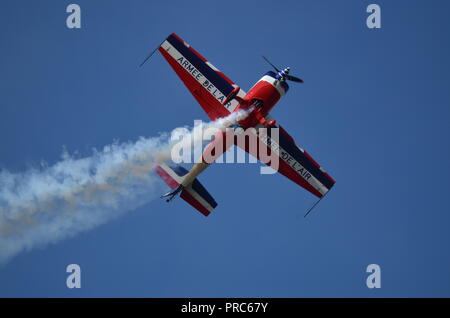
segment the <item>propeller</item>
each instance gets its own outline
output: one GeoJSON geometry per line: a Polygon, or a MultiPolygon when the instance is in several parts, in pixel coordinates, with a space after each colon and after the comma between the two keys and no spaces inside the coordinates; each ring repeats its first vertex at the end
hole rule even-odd
{"type": "Polygon", "coordinates": [[[287,68],[281,71],[264,56],[262,56],[265,61],[275,69],[275,71],[279,74],[277,74],[282,80],[284,79],[289,80],[295,82],[303,83],[304,82],[303,80],[299,78],[288,74],[290,70],[290,68],[287,68]]]}
{"type": "Polygon", "coordinates": [[[262,56],[264,60],[276,70],[276,72],[280,72],[280,70],[273,64],[264,56],[262,56]]]}
{"type": "Polygon", "coordinates": [[[287,75],[286,78],[287,79],[291,81],[296,82],[302,83],[305,82],[301,79],[297,77],[289,75],[287,75]]]}

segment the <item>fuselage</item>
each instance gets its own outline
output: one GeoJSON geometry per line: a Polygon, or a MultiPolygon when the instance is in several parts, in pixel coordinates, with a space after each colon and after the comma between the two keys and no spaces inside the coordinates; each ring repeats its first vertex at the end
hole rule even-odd
{"type": "Polygon", "coordinates": [[[240,103],[238,107],[234,110],[236,111],[240,109],[247,109],[251,107],[254,107],[253,111],[243,120],[239,122],[244,128],[253,127],[261,121],[261,116],[264,118],[270,111],[287,92],[289,87],[286,81],[279,79],[279,74],[269,71],[251,88],[244,98],[245,103],[240,103]]]}
{"type": "MultiPolygon", "coordinates": [[[[247,117],[239,122],[239,125],[245,128],[253,127],[259,124],[268,125],[271,124],[264,119],[268,113],[287,92],[289,88],[288,84],[283,80],[282,76],[284,75],[283,71],[276,73],[269,71],[252,87],[233,112],[253,107],[253,109],[247,117]]],[[[216,158],[226,151],[231,144],[224,141],[226,134],[222,132],[207,146],[202,155],[201,160],[197,161],[186,176],[181,184],[184,187],[188,186],[191,182],[211,164],[211,160],[205,160],[205,154],[210,154],[212,148],[214,150],[216,158]],[[219,143],[224,147],[215,147],[219,143]]]]}

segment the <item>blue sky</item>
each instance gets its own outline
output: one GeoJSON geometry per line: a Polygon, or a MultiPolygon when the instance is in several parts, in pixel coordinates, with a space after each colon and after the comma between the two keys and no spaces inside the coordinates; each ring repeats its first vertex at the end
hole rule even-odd
{"type": "Polygon", "coordinates": [[[382,29],[371,30],[366,27],[366,6],[374,1],[244,1],[212,2],[196,1],[77,1],[82,11],[82,29],[72,30],[65,27],[67,1],[49,1],[2,1],[0,8],[0,72],[0,168],[19,173],[44,161],[53,164],[59,160],[63,149],[88,157],[93,147],[101,148],[115,140],[135,140],[140,136],[148,137],[207,117],[159,53],[141,69],[137,67],[146,55],[171,32],[177,33],[247,91],[269,68],[259,56],[266,55],[277,65],[292,67],[292,73],[305,79],[304,85],[292,84],[288,95],[272,110],[272,115],[337,181],[335,187],[306,220],[302,215],[316,199],[281,175],[260,175],[257,164],[214,165],[199,178],[220,205],[207,219],[179,199],[169,205],[157,199],[106,224],[63,241],[22,253],[0,268],[0,297],[395,297],[450,297],[449,208],[448,184],[450,151],[449,36],[448,15],[450,4],[444,1],[376,1],[382,8],[382,29]],[[67,289],[65,267],[74,262],[82,268],[82,289],[67,289]],[[382,266],[382,289],[366,288],[366,266],[373,263],[382,266]]]}

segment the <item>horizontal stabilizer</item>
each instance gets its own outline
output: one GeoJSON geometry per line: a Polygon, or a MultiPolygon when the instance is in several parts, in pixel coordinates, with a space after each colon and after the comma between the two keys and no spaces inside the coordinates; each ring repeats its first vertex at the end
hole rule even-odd
{"type": "MultiPolygon", "coordinates": [[[[214,199],[197,179],[195,179],[189,186],[182,188],[180,197],[196,209],[206,216],[208,216],[217,205],[216,201],[214,199]]],[[[169,166],[163,163],[156,166],[155,170],[171,189],[175,189],[179,187],[188,171],[184,168],[180,166],[169,166]]]]}

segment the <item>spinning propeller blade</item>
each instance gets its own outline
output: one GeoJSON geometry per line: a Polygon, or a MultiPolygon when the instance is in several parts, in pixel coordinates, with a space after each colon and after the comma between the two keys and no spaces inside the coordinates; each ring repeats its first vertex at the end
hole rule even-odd
{"type": "Polygon", "coordinates": [[[287,79],[291,81],[302,83],[304,82],[303,80],[297,77],[289,75],[287,75],[286,78],[287,79]]]}
{"type": "Polygon", "coordinates": [[[280,72],[280,70],[273,64],[264,56],[262,56],[264,60],[276,70],[276,72],[280,72]]]}
{"type": "MultiPolygon", "coordinates": [[[[286,68],[283,72],[284,79],[295,82],[301,83],[305,82],[303,80],[297,77],[287,74],[289,72],[289,68],[288,67],[286,72],[286,68]]],[[[276,72],[280,73],[281,71],[273,64],[264,56],[262,56],[265,61],[274,68],[276,72]]]]}

